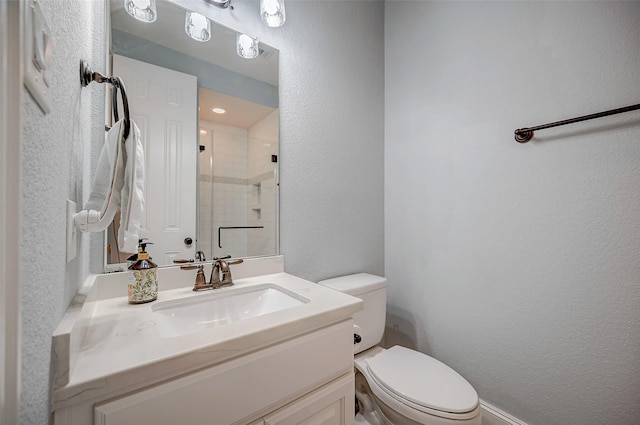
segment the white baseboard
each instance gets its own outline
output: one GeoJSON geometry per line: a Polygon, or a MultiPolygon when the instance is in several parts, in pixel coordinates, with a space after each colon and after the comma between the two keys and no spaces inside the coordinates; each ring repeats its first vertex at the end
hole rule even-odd
{"type": "Polygon", "coordinates": [[[488,403],[483,400],[480,400],[480,403],[482,411],[482,425],[527,425],[526,423],[488,403]]]}

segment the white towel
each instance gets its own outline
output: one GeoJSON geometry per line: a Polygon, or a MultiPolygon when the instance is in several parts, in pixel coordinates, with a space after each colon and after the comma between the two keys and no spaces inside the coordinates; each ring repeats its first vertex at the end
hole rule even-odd
{"type": "Polygon", "coordinates": [[[98,162],[92,189],[85,209],[99,211],[99,222],[91,226],[89,231],[101,231],[111,224],[119,208],[121,213],[118,235],[118,244],[122,252],[136,252],[140,223],[144,206],[144,153],[139,130],[136,124],[132,121],[127,139],[123,141],[124,120],[120,120],[108,131],[98,162]]]}
{"type": "Polygon", "coordinates": [[[140,139],[140,132],[136,124],[132,120],[129,135],[125,142],[125,152],[124,183],[121,195],[121,219],[118,234],[118,243],[121,251],[128,252],[135,252],[138,245],[139,233],[140,224],[144,207],[144,152],[142,143],[140,139]]]}
{"type": "Polygon", "coordinates": [[[95,210],[100,212],[99,217],[100,223],[106,223],[102,229],[105,229],[112,221],[120,205],[121,192],[124,184],[124,167],[122,139],[123,129],[123,121],[120,120],[109,130],[106,136],[104,145],[99,157],[95,177],[89,199],[85,206],[85,210],[95,210]]]}

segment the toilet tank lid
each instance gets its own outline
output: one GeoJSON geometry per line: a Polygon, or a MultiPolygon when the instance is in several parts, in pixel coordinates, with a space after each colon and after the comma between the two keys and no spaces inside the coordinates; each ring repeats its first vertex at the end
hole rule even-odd
{"type": "Polygon", "coordinates": [[[387,280],[383,277],[365,273],[358,273],[320,281],[317,283],[319,284],[350,295],[357,295],[372,291],[386,287],[387,280]]]}

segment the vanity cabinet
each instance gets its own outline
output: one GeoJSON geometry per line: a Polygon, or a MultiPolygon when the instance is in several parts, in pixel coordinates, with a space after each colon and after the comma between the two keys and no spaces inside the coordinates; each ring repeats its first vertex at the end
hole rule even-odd
{"type": "Polygon", "coordinates": [[[263,422],[257,422],[262,425],[354,425],[354,375],[351,373],[315,391],[263,418],[263,422]]]}
{"type": "Polygon", "coordinates": [[[166,425],[289,425],[315,424],[330,425],[354,425],[354,385],[352,344],[354,323],[350,319],[234,358],[225,362],[182,376],[144,387],[132,392],[65,408],[55,412],[55,425],[139,425],[143,424],[166,425]]]}

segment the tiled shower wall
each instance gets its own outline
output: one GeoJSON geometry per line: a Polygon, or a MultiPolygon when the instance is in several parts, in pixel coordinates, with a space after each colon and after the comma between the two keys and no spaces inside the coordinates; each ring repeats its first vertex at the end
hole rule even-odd
{"type": "Polygon", "coordinates": [[[248,161],[249,191],[248,226],[264,226],[264,229],[251,229],[247,247],[247,256],[266,255],[272,255],[278,253],[278,213],[277,209],[278,169],[279,111],[275,110],[248,130],[248,161]]]}
{"type": "Polygon", "coordinates": [[[278,115],[276,111],[248,130],[201,121],[200,144],[206,148],[200,154],[200,177],[199,246],[204,252],[207,258],[229,254],[234,257],[244,257],[277,253],[277,227],[276,176],[277,159],[271,155],[277,155],[278,115]],[[218,242],[218,227],[265,226],[261,229],[223,229],[218,242]]]}
{"type": "Polygon", "coordinates": [[[200,144],[205,146],[205,150],[200,153],[200,185],[199,246],[204,251],[207,258],[229,254],[235,257],[246,256],[247,246],[247,231],[243,229],[235,229],[221,230],[221,248],[218,247],[218,227],[246,226],[247,192],[248,143],[247,130],[206,122],[201,122],[200,144]]]}

